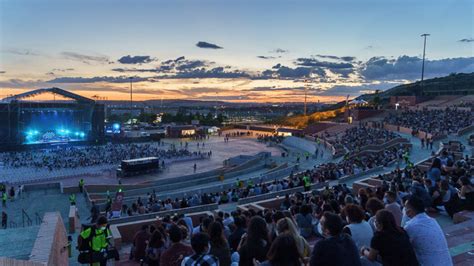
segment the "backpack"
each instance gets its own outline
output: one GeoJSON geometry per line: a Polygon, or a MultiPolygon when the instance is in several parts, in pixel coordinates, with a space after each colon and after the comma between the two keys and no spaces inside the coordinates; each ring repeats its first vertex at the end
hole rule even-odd
{"type": "Polygon", "coordinates": [[[84,231],[90,228],[91,230],[91,232],[87,238],[83,238],[79,233],[77,240],[78,246],[77,244],[77,249],[81,252],[88,252],[92,251],[92,247],[91,244],[92,240],[96,233],[96,226],[93,224],[82,224],[83,231],[84,231]]]}

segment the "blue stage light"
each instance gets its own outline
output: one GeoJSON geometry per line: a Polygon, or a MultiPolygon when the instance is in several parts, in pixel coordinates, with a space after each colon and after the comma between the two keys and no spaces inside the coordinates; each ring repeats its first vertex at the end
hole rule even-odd
{"type": "Polygon", "coordinates": [[[81,132],[80,135],[81,138],[84,138],[85,137],[85,133],[83,132],[81,132]]]}
{"type": "Polygon", "coordinates": [[[80,132],[76,132],[75,135],[75,136],[79,136],[80,134],[80,132]]]}
{"type": "Polygon", "coordinates": [[[119,130],[120,128],[120,124],[116,123],[113,124],[113,129],[115,130],[119,130]]]}

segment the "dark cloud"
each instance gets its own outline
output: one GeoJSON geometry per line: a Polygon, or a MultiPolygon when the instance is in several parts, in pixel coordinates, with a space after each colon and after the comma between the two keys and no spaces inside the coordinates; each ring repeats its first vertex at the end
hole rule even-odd
{"type": "Polygon", "coordinates": [[[311,73],[316,73],[320,75],[324,75],[325,73],[319,71],[321,70],[307,67],[299,67],[293,68],[285,66],[281,66],[275,70],[266,70],[262,72],[262,77],[265,78],[274,78],[278,77],[283,78],[300,78],[309,77],[311,73]]]}
{"type": "Polygon", "coordinates": [[[279,63],[275,65],[271,68],[273,69],[277,69],[281,67],[282,65],[279,63]]]}
{"type": "Polygon", "coordinates": [[[5,74],[7,72],[5,71],[0,71],[0,74],[5,74]]]}
{"type": "Polygon", "coordinates": [[[117,61],[123,64],[140,64],[149,63],[153,61],[155,61],[155,59],[154,59],[149,56],[133,56],[127,55],[122,57],[117,61]]]}
{"type": "Polygon", "coordinates": [[[199,68],[194,69],[186,71],[175,73],[177,75],[164,77],[165,78],[249,78],[252,76],[244,71],[234,70],[226,71],[224,67],[216,67],[211,69],[199,68]]]}
{"type": "Polygon", "coordinates": [[[355,60],[356,58],[357,57],[349,56],[345,56],[339,57],[341,56],[327,55],[321,55],[319,53],[316,57],[328,59],[338,60],[347,62],[351,62],[355,60]]]}
{"type": "Polygon", "coordinates": [[[195,45],[200,48],[211,49],[222,49],[224,48],[215,44],[210,43],[202,41],[200,41],[195,45]]]}
{"type": "Polygon", "coordinates": [[[282,48],[279,48],[275,49],[269,52],[272,53],[281,53],[279,54],[284,53],[288,53],[289,51],[290,50],[280,49],[282,48]]]}
{"type": "MultiPolygon", "coordinates": [[[[120,83],[126,83],[130,82],[130,77],[126,76],[120,76],[116,77],[108,76],[103,76],[99,77],[93,77],[89,78],[81,77],[59,77],[45,82],[50,83],[95,83],[99,82],[120,83]]],[[[143,81],[152,82],[157,82],[156,78],[150,77],[133,77],[133,82],[145,82],[143,81]]]]}
{"type": "MultiPolygon", "coordinates": [[[[395,59],[389,59],[385,57],[373,57],[363,64],[360,72],[360,76],[368,80],[414,80],[419,78],[421,74],[421,66],[422,62],[421,58],[403,55],[395,59]]],[[[467,73],[474,72],[474,57],[469,57],[465,58],[450,58],[435,60],[425,60],[425,78],[444,76],[454,72],[459,73],[467,73]]]]}
{"type": "Polygon", "coordinates": [[[72,68],[55,68],[50,71],[55,72],[64,72],[73,71],[76,69],[72,68]]]}
{"type": "Polygon", "coordinates": [[[27,56],[38,56],[41,55],[37,52],[33,51],[29,49],[20,49],[14,48],[12,49],[2,50],[2,52],[11,54],[27,56]]]}
{"type": "Polygon", "coordinates": [[[276,59],[276,57],[272,56],[264,56],[260,55],[262,56],[257,56],[257,58],[264,59],[276,59]]]}
{"type": "Polygon", "coordinates": [[[349,68],[349,69],[354,67],[354,65],[350,63],[336,62],[320,61],[316,59],[312,58],[297,58],[295,62],[295,64],[300,66],[315,67],[321,67],[331,69],[345,69],[349,68]]]}
{"type": "Polygon", "coordinates": [[[474,38],[466,38],[458,40],[458,42],[462,42],[467,43],[474,42],[474,38]]]}
{"type": "Polygon", "coordinates": [[[73,52],[62,52],[61,54],[64,58],[85,63],[86,64],[96,63],[109,64],[114,63],[112,62],[111,62],[107,56],[100,56],[86,55],[73,52]]]}
{"type": "Polygon", "coordinates": [[[193,69],[200,67],[206,66],[207,65],[206,61],[200,60],[184,60],[184,59],[180,62],[183,62],[177,66],[176,65],[176,70],[181,71],[183,71],[193,69]]]}
{"type": "Polygon", "coordinates": [[[183,56],[181,56],[177,58],[173,61],[177,62],[181,60],[184,60],[186,58],[183,56]]]}

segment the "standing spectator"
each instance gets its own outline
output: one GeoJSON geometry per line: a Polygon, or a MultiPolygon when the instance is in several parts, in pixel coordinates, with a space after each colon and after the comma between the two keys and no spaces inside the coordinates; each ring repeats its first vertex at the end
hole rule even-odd
{"type": "Polygon", "coordinates": [[[135,261],[139,261],[145,259],[146,255],[146,252],[147,242],[150,238],[149,227],[148,225],[143,225],[140,231],[135,234],[133,242],[133,249],[132,247],[133,253],[133,257],[135,261]]]}
{"type": "Polygon", "coordinates": [[[238,250],[240,257],[239,265],[244,266],[253,264],[253,260],[263,261],[266,259],[266,255],[269,249],[270,244],[268,240],[268,233],[265,220],[259,216],[255,216],[250,219],[248,229],[248,233],[243,235],[241,241],[239,245],[238,250]]]}
{"type": "Polygon", "coordinates": [[[315,244],[310,261],[310,266],[360,266],[361,264],[359,256],[359,252],[353,240],[348,235],[343,233],[343,222],[340,216],[326,211],[322,216],[320,223],[321,222],[323,234],[326,238],[319,241],[315,244]]]}
{"type": "Polygon", "coordinates": [[[213,222],[209,227],[210,247],[210,253],[218,258],[221,266],[226,266],[230,265],[231,261],[231,257],[230,248],[228,243],[224,235],[223,226],[218,222],[213,222]]]}
{"type": "Polygon", "coordinates": [[[183,238],[182,232],[178,225],[171,225],[169,229],[169,237],[172,243],[170,247],[161,254],[160,259],[160,266],[177,266],[181,265],[181,263],[184,257],[190,255],[194,252],[191,247],[180,242],[183,238]]]}
{"type": "Polygon", "coordinates": [[[268,260],[260,264],[260,266],[298,266],[302,265],[303,260],[302,259],[299,252],[296,247],[297,246],[294,237],[289,234],[285,233],[278,236],[272,244],[267,255],[268,260]]]}
{"type": "Polygon", "coordinates": [[[2,228],[5,229],[7,228],[7,224],[8,216],[6,212],[4,211],[2,211],[1,224],[2,228]]]}
{"type": "Polygon", "coordinates": [[[344,227],[344,233],[351,235],[358,249],[364,246],[369,246],[373,235],[373,231],[369,223],[364,220],[365,216],[364,212],[363,212],[362,208],[357,205],[353,204],[349,204],[343,209],[343,213],[346,217],[346,219],[349,224],[344,227]]]}
{"type": "Polygon", "coordinates": [[[370,248],[363,247],[361,251],[363,257],[362,262],[375,262],[378,256],[381,256],[381,261],[384,266],[396,266],[400,265],[409,266],[415,266],[419,265],[415,254],[406,232],[397,224],[393,215],[389,210],[379,210],[376,215],[376,222],[375,222],[377,230],[374,235],[371,241],[370,248]]]}
{"type": "Polygon", "coordinates": [[[98,218],[100,214],[100,211],[98,207],[95,202],[96,201],[92,201],[92,206],[90,212],[90,217],[91,221],[89,222],[94,223],[95,223],[98,218]]]}
{"type": "Polygon", "coordinates": [[[453,265],[445,236],[436,220],[428,216],[425,212],[425,206],[422,200],[414,196],[412,196],[405,202],[406,214],[410,219],[405,225],[405,229],[408,234],[418,260],[421,265],[439,265],[448,266],[453,265]]]}
{"type": "Polygon", "coordinates": [[[194,234],[191,240],[191,243],[194,254],[190,256],[184,258],[180,266],[218,266],[219,262],[218,258],[213,255],[209,254],[209,236],[204,233],[198,233],[194,234]]]}

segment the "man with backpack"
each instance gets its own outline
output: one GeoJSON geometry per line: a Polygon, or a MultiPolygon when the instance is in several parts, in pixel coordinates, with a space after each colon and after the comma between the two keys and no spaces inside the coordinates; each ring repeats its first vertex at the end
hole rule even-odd
{"type": "Polygon", "coordinates": [[[101,216],[97,219],[97,223],[83,230],[80,234],[78,238],[78,247],[80,254],[78,259],[79,263],[83,264],[88,263],[91,265],[98,265],[103,266],[107,264],[107,260],[111,254],[108,254],[108,250],[109,244],[108,242],[111,237],[111,233],[107,226],[108,221],[106,217],[101,216]]]}

